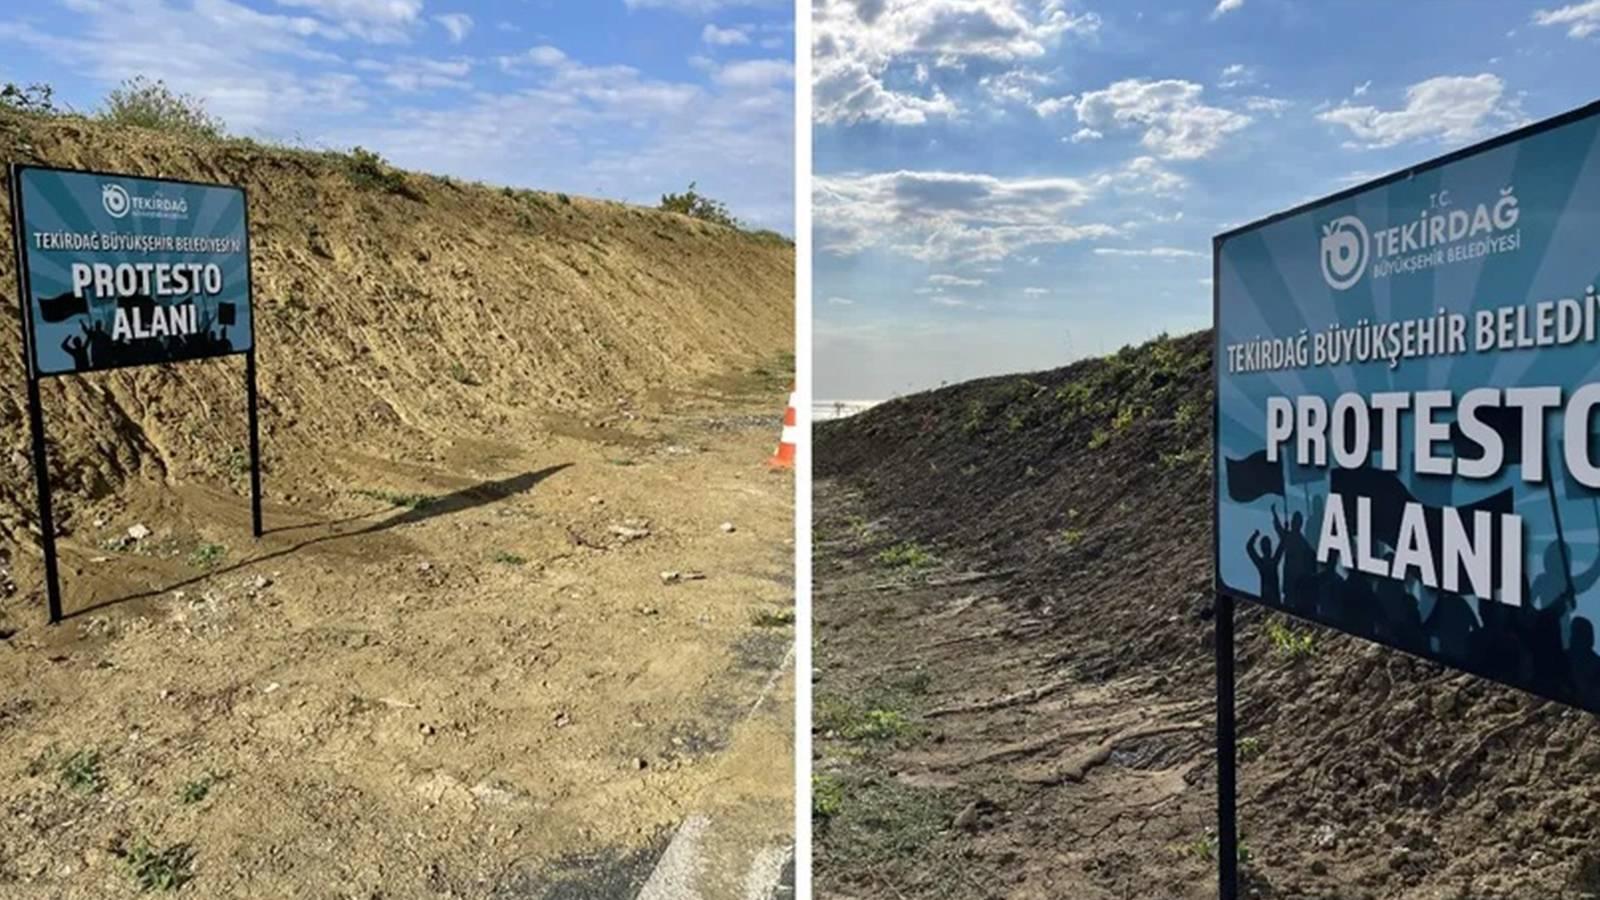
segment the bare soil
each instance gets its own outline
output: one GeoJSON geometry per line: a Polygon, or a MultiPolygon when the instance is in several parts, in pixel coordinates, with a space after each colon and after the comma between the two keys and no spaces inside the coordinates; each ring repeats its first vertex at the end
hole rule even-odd
{"type": "MultiPolygon", "coordinates": [[[[768,469],[792,362],[792,248],[668,214],[579,198],[518,195],[407,173],[404,196],[355,185],[337,157],[235,144],[188,145],[74,121],[0,118],[0,145],[12,159],[242,183],[251,191],[267,472],[266,537],[252,541],[245,484],[242,367],[236,359],[59,379],[45,384],[68,621],[46,626],[16,327],[1,330],[0,432],[9,459],[0,480],[0,897],[111,898],[178,881],[180,895],[208,897],[626,898],[661,895],[662,854],[695,822],[684,898],[776,897],[792,841],[792,475],[768,469]]],[[[0,292],[15,281],[9,254],[0,254],[0,292]]]]}
{"type": "MultiPolygon", "coordinates": [[[[816,515],[816,860],[819,896],[838,898],[1214,898],[1214,670],[1210,616],[1209,333],[1153,343],[1056,371],[979,381],[905,398],[818,429],[816,515]]],[[[1249,898],[1586,898],[1600,895],[1600,859],[1593,848],[1593,818],[1600,809],[1600,731],[1592,717],[1362,641],[1250,607],[1239,612],[1240,811],[1249,898]]]]}

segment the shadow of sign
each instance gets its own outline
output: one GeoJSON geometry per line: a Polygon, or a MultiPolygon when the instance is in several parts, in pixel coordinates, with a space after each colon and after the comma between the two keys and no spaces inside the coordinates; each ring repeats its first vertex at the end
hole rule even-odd
{"type": "MultiPolygon", "coordinates": [[[[228,566],[219,568],[158,588],[108,600],[66,613],[64,621],[126,603],[155,597],[252,566],[289,556],[310,547],[329,542],[371,535],[488,505],[529,491],[548,478],[570,467],[573,463],[563,463],[535,471],[470,486],[435,499],[421,507],[394,514],[360,528],[315,537],[285,548],[247,558],[228,566]]],[[[272,534],[307,528],[336,526],[368,517],[354,516],[332,522],[278,528],[272,534]]]]}

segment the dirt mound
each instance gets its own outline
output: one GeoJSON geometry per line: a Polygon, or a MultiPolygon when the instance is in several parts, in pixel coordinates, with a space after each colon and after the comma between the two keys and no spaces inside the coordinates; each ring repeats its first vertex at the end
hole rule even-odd
{"type": "MultiPolygon", "coordinates": [[[[1148,344],[1050,372],[982,380],[900,399],[817,430],[819,703],[823,777],[833,800],[818,836],[820,881],[839,896],[1214,897],[1213,673],[1209,621],[1211,334],[1202,333],[1148,344]],[[886,848],[892,829],[919,833],[904,861],[886,848]]],[[[1378,646],[1249,607],[1240,616],[1241,817],[1252,897],[1403,898],[1580,897],[1598,891],[1588,820],[1600,797],[1600,735],[1593,718],[1378,646]]]]}
{"type": "MultiPolygon", "coordinates": [[[[4,160],[237,184],[249,190],[264,437],[274,469],[325,478],[328,448],[426,455],[441,439],[522,429],[528,410],[594,419],[594,412],[655,388],[679,388],[772,361],[792,348],[793,247],[780,240],[613,202],[491,187],[361,165],[354,156],[269,148],[247,141],[197,143],[75,119],[41,119],[0,112],[0,155],[4,160]]],[[[52,458],[69,529],[75,497],[102,498],[130,475],[174,481],[239,473],[244,446],[242,364],[234,360],[61,378],[44,384],[52,458]]],[[[0,472],[0,540],[34,519],[21,365],[0,366],[0,428],[7,465],[0,472]]],[[[16,323],[15,271],[9,243],[0,257],[0,289],[16,323]]],[[[0,328],[0,359],[21,361],[20,329],[0,328]]]]}

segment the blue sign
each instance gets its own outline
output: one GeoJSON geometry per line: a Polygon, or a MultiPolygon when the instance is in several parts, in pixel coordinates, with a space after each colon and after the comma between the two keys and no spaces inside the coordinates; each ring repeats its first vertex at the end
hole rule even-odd
{"type": "Polygon", "coordinates": [[[1600,106],[1596,104],[1215,238],[1215,573],[1217,589],[1563,702],[1600,711],[1600,654],[1595,635],[1600,606],[1600,444],[1595,438],[1600,381],[1600,106]]]}
{"type": "Polygon", "coordinates": [[[16,165],[11,186],[25,306],[25,332],[32,378],[242,353],[253,348],[249,243],[245,193],[234,187],[16,165]]]}

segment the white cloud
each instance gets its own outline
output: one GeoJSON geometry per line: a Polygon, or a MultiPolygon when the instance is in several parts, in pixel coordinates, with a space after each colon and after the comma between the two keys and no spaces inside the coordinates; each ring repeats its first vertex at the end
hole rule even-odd
{"type": "Polygon", "coordinates": [[[1079,129],[1070,136],[1069,140],[1073,143],[1080,143],[1099,140],[1104,137],[1103,133],[1097,130],[1085,127],[1079,129]]]}
{"type": "Polygon", "coordinates": [[[472,29],[474,23],[471,16],[463,13],[452,13],[434,16],[434,20],[450,34],[453,43],[461,43],[472,29]]]}
{"type": "Polygon", "coordinates": [[[935,274],[928,277],[928,283],[946,287],[977,287],[985,284],[984,280],[967,278],[948,274],[935,274]]]}
{"type": "Polygon", "coordinates": [[[237,134],[285,136],[320,120],[345,117],[364,110],[372,99],[369,86],[356,72],[326,68],[343,62],[318,41],[346,42],[351,34],[313,16],[266,14],[227,0],[197,0],[180,8],[158,0],[101,0],[78,9],[75,34],[46,32],[24,22],[0,22],[0,42],[19,45],[46,58],[80,59],[79,75],[107,86],[138,75],[164,80],[176,90],[197,96],[237,134]],[[184,52],[175,54],[167,35],[185,34],[184,52]],[[137,17],[141,27],[131,30],[127,23],[137,17]],[[291,61],[314,65],[290,65],[291,61]]]}
{"type": "MultiPolygon", "coordinates": [[[[937,84],[929,84],[929,67],[954,70],[973,60],[1005,64],[1040,58],[1069,34],[1092,36],[1099,28],[1099,18],[1092,13],[1072,14],[1061,0],[819,0],[813,9],[814,119],[823,125],[876,121],[906,126],[924,124],[931,115],[953,116],[958,110],[937,84]],[[917,72],[921,77],[909,84],[892,84],[892,72],[917,72]]],[[[997,96],[1027,102],[1027,74],[997,76],[986,87],[997,96]]]]}
{"type": "Polygon", "coordinates": [[[373,60],[364,60],[355,64],[357,68],[381,74],[384,83],[398,90],[406,92],[436,89],[466,89],[472,87],[468,77],[472,69],[472,63],[466,59],[440,60],[412,57],[404,57],[392,63],[373,60]]]}
{"type": "Polygon", "coordinates": [[[1250,116],[1200,102],[1203,86],[1192,82],[1171,79],[1156,81],[1128,79],[1113,83],[1103,90],[1088,92],[1079,97],[1074,106],[1078,119],[1087,127],[1099,130],[1113,128],[1142,130],[1141,143],[1158,157],[1169,159],[1194,159],[1206,156],[1218,149],[1226,136],[1247,126],[1251,121],[1250,116]]]}
{"type": "Polygon", "coordinates": [[[1219,78],[1217,86],[1224,89],[1228,89],[1251,84],[1255,81],[1256,76],[1253,68],[1243,64],[1235,63],[1224,67],[1219,78]]]}
{"type": "Polygon", "coordinates": [[[1219,0],[1210,17],[1214,20],[1230,12],[1240,9],[1244,4],[1244,0],[1219,0]]]}
{"type": "Polygon", "coordinates": [[[746,89],[753,88],[761,88],[782,85],[792,81],[794,77],[794,67],[791,61],[779,59],[737,61],[723,67],[714,74],[713,80],[721,86],[746,89]]]}
{"type": "Polygon", "coordinates": [[[1360,97],[1364,95],[1370,90],[1372,83],[1370,79],[1354,87],[1352,94],[1353,97],[1360,97]]]}
{"type": "Polygon", "coordinates": [[[843,306],[855,305],[855,301],[850,299],[838,296],[829,296],[825,302],[830,305],[843,306]]]}
{"type": "Polygon", "coordinates": [[[987,307],[964,299],[944,296],[938,296],[931,298],[930,303],[949,308],[968,308],[978,310],[983,310],[987,307]]]}
{"type": "Polygon", "coordinates": [[[731,46],[748,44],[751,39],[744,28],[721,28],[708,22],[702,32],[702,41],[708,45],[717,46],[731,46]]]}
{"type": "Polygon", "coordinates": [[[1386,111],[1370,105],[1358,106],[1345,103],[1317,114],[1319,120],[1349,129],[1358,145],[1373,148],[1389,147],[1412,140],[1432,139],[1448,143],[1461,143],[1483,136],[1492,126],[1513,124],[1523,118],[1515,102],[1504,100],[1504,84],[1498,76],[1485,73],[1474,76],[1441,76],[1412,85],[1406,90],[1404,106],[1386,111]]]}
{"type": "Polygon", "coordinates": [[[1001,178],[987,174],[905,170],[861,175],[820,176],[814,179],[814,206],[818,245],[826,252],[845,256],[876,248],[929,262],[955,264],[1002,260],[1028,248],[1115,236],[1116,227],[1086,218],[1076,221],[1078,212],[1105,186],[1098,181],[1069,178],[1001,178]]]}
{"type": "Polygon", "coordinates": [[[1244,99],[1244,108],[1251,112],[1267,114],[1275,117],[1279,117],[1294,104],[1286,99],[1263,96],[1251,96],[1244,99]]]}
{"type": "Polygon", "coordinates": [[[1196,258],[1207,258],[1208,254],[1188,249],[1164,246],[1157,246],[1145,248],[1128,248],[1096,247],[1093,251],[1094,255],[1113,257],[1139,257],[1165,259],[1170,260],[1196,258]]]}
{"type": "Polygon", "coordinates": [[[276,0],[280,6],[305,9],[337,25],[345,31],[369,41],[384,43],[402,42],[408,39],[411,27],[417,23],[423,8],[423,0],[276,0]]]}
{"type": "Polygon", "coordinates": [[[515,71],[530,66],[541,68],[556,68],[568,63],[568,56],[561,49],[547,45],[538,45],[521,54],[501,57],[498,61],[504,70],[515,71]]]}
{"type": "Polygon", "coordinates": [[[1034,287],[1023,288],[1023,293],[1028,296],[1042,296],[1050,294],[1050,290],[1046,288],[1034,287]]]}
{"type": "Polygon", "coordinates": [[[738,7],[764,7],[777,8],[789,5],[785,0],[624,0],[624,5],[629,9],[651,8],[668,10],[691,15],[702,15],[716,12],[723,9],[738,7]]]}
{"type": "Polygon", "coordinates": [[[1534,24],[1541,26],[1566,26],[1568,36],[1577,39],[1585,38],[1600,30],[1600,0],[1589,0],[1549,10],[1539,10],[1534,13],[1532,20],[1534,24]]]}

